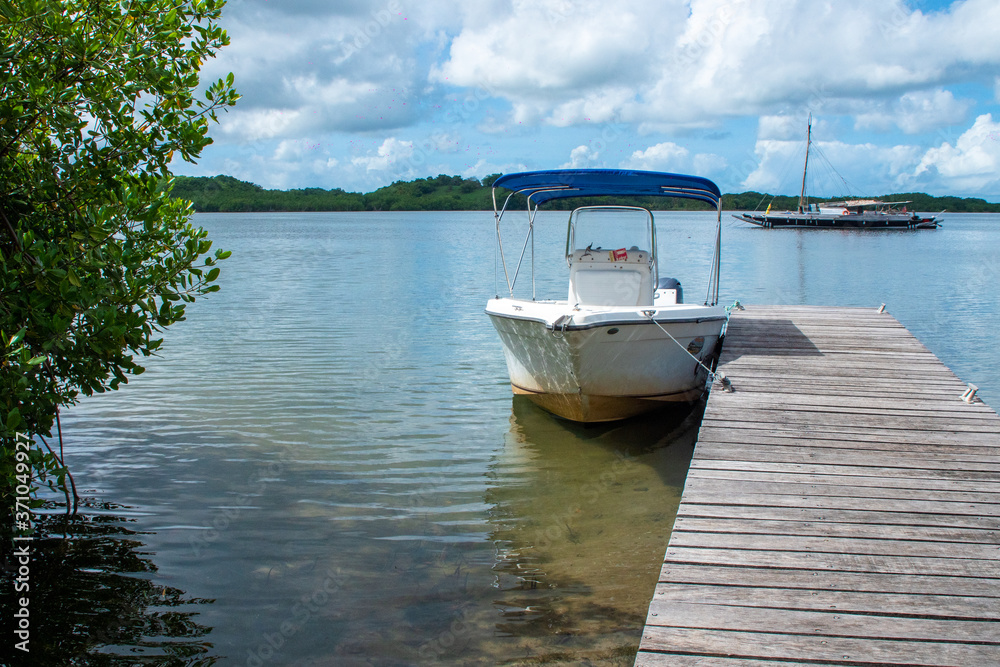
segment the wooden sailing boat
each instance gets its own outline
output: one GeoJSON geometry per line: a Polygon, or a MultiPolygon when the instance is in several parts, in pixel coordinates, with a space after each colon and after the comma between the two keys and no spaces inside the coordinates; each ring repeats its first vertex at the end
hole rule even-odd
{"type": "Polygon", "coordinates": [[[925,229],[938,227],[939,221],[934,217],[925,217],[907,211],[906,206],[910,201],[889,201],[874,199],[856,199],[810,204],[806,200],[806,181],[811,143],[811,113],[807,125],[806,153],[797,211],[784,211],[772,213],[770,205],[764,213],[746,212],[732,217],[764,228],[790,227],[820,229],[841,228],[878,230],[883,229],[925,229]]]}

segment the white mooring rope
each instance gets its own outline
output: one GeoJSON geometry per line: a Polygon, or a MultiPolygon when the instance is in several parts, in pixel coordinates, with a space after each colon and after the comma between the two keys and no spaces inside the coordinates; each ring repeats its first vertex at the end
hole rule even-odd
{"type": "MultiPolygon", "coordinates": [[[[713,371],[709,368],[699,359],[684,346],[661,325],[654,318],[656,310],[642,310],[643,314],[671,339],[676,344],[683,350],[702,368],[707,372],[710,379],[713,383],[717,381],[721,383],[724,391],[732,391],[731,381],[720,370],[713,371]]],[[[732,306],[725,307],[726,315],[726,321],[722,329],[723,336],[727,328],[730,316],[733,310],[746,310],[737,299],[732,306]]]]}

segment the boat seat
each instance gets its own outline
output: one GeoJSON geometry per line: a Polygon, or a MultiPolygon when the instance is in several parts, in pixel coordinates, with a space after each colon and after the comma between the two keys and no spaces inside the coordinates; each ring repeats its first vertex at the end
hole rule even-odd
{"type": "Polygon", "coordinates": [[[570,304],[592,306],[653,306],[652,275],[648,251],[633,248],[612,250],[599,248],[587,250],[575,250],[571,256],[568,300],[570,304]]]}

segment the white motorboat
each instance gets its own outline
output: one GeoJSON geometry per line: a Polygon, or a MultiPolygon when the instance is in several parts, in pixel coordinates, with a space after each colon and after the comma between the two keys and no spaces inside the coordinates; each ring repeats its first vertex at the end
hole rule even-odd
{"type": "Polygon", "coordinates": [[[693,402],[704,393],[728,315],[726,308],[717,305],[721,238],[721,197],[718,187],[707,179],[670,173],[618,170],[556,170],[507,174],[492,184],[497,238],[497,294],[485,307],[502,341],[513,393],[526,395],[537,405],[563,418],[581,422],[598,422],[622,419],[663,406],[667,402],[693,402]],[[717,230],[708,294],[703,304],[684,304],[681,286],[675,278],[659,278],[654,214],[642,206],[581,206],[569,215],[565,256],[569,269],[568,298],[558,300],[535,298],[533,225],[540,205],[555,199],[609,195],[682,197],[704,201],[716,207],[717,230]],[[527,197],[528,228],[516,267],[505,257],[500,223],[515,193],[527,197]],[[530,297],[515,298],[515,284],[530,243],[532,280],[530,297]],[[497,193],[502,187],[510,192],[499,207],[497,193]],[[501,268],[508,295],[499,296],[501,268]]]}

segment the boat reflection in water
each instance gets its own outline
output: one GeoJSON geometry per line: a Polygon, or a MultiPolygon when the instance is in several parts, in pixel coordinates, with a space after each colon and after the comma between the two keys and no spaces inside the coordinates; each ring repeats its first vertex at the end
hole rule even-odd
{"type": "Polygon", "coordinates": [[[492,538],[496,551],[494,571],[497,642],[521,641],[524,651],[542,661],[564,659],[575,665],[586,660],[632,663],[676,512],[704,406],[675,406],[623,422],[587,426],[553,418],[524,396],[514,396],[510,428],[504,450],[490,470],[493,483],[485,498],[492,507],[492,538]]]}

